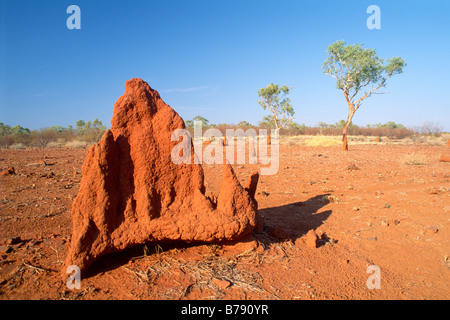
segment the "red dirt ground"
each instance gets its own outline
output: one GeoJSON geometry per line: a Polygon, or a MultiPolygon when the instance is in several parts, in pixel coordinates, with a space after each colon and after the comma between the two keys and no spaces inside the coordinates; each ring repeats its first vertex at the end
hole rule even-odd
{"type": "MultiPolygon", "coordinates": [[[[13,166],[16,174],[0,176],[0,299],[450,299],[450,251],[449,238],[450,190],[450,164],[439,161],[440,154],[448,151],[446,146],[350,145],[350,151],[345,152],[339,147],[307,147],[283,143],[280,147],[280,170],[276,176],[261,176],[256,194],[260,213],[265,219],[264,231],[240,242],[215,245],[150,243],[107,256],[94,263],[88,274],[81,274],[81,289],[68,289],[60,271],[63,265],[72,229],[70,213],[72,201],[78,191],[86,149],[50,149],[0,150],[0,170],[13,166]],[[366,282],[371,274],[366,272],[369,265],[380,267],[381,289],[368,289],[366,282]],[[306,234],[313,228],[319,237],[317,249],[306,242],[306,234]],[[413,165],[404,159],[416,156],[425,164],[413,165]]],[[[204,165],[207,189],[217,193],[222,173],[222,165],[204,165]]],[[[233,165],[235,171],[242,184],[259,165],[233,165]]]]}

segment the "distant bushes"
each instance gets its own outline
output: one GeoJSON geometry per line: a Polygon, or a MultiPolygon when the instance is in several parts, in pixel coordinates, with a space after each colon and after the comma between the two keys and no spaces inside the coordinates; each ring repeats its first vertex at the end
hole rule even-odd
{"type": "MultiPolygon", "coordinates": [[[[76,148],[83,147],[98,142],[106,130],[106,126],[97,118],[92,121],[77,120],[75,127],[70,125],[66,127],[57,126],[35,130],[30,130],[19,125],[12,127],[0,122],[0,147],[3,147],[19,149],[29,147],[61,147],[76,148]]],[[[353,136],[370,136],[387,137],[391,139],[399,139],[410,138],[414,141],[421,137],[435,138],[440,136],[442,132],[442,128],[438,123],[430,122],[426,122],[423,126],[412,129],[407,128],[400,124],[391,121],[383,124],[379,124],[363,126],[358,126],[351,123],[348,129],[348,135],[353,136]]],[[[334,124],[328,124],[320,121],[316,126],[308,126],[304,124],[290,123],[288,128],[280,129],[280,136],[299,136],[303,135],[314,136],[342,136],[342,130],[346,121],[342,120],[334,124]]],[[[246,121],[242,121],[236,124],[210,124],[208,120],[202,117],[198,116],[193,119],[185,122],[187,129],[193,134],[194,121],[201,121],[204,129],[214,128],[220,130],[224,136],[226,133],[226,129],[241,129],[245,131],[249,129],[272,129],[265,123],[259,123],[257,127],[246,121]]]]}
{"type": "Polygon", "coordinates": [[[4,123],[0,123],[0,147],[16,148],[16,149],[28,147],[52,147],[65,146],[70,147],[83,145],[84,146],[98,142],[101,137],[106,130],[106,126],[104,126],[100,120],[96,119],[89,121],[80,120],[76,122],[76,126],[74,127],[70,125],[67,127],[56,126],[47,128],[42,128],[38,130],[31,130],[27,128],[24,128],[19,125],[12,127],[4,123]]]}
{"type": "MultiPolygon", "coordinates": [[[[416,132],[401,125],[394,122],[389,122],[382,124],[368,125],[364,127],[351,124],[348,129],[348,135],[361,136],[373,136],[386,137],[396,139],[402,139],[408,137],[412,137],[416,132]]],[[[334,124],[327,124],[323,122],[319,122],[316,127],[310,127],[303,124],[301,125],[295,123],[289,128],[283,129],[280,131],[280,135],[313,135],[334,136],[338,136],[342,135],[342,131],[345,124],[345,120],[342,120],[334,124]]]]}
{"type": "MultiPolygon", "coordinates": [[[[349,126],[348,135],[361,136],[372,136],[387,137],[393,139],[401,139],[414,136],[416,134],[415,130],[409,129],[400,124],[397,124],[393,122],[388,122],[384,124],[378,124],[362,127],[352,124],[349,126]]],[[[288,128],[284,128],[280,130],[280,136],[287,136],[310,135],[333,136],[342,136],[342,131],[346,121],[342,120],[334,124],[328,124],[321,122],[314,126],[307,126],[303,124],[292,123],[288,128]]],[[[237,124],[228,124],[208,125],[207,129],[212,127],[218,129],[225,135],[226,129],[243,129],[244,131],[250,128],[259,129],[271,129],[264,123],[260,123],[256,127],[245,121],[242,121],[237,124]]]]}

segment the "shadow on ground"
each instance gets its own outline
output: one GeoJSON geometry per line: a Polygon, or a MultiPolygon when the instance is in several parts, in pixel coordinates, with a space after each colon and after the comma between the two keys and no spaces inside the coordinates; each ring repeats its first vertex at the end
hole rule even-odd
{"type": "MultiPolygon", "coordinates": [[[[322,194],[313,197],[305,201],[292,203],[281,206],[262,209],[259,210],[259,214],[264,218],[265,224],[263,233],[267,233],[269,237],[264,237],[271,242],[280,242],[288,240],[294,241],[303,236],[311,229],[315,230],[322,225],[324,221],[328,219],[332,212],[331,210],[319,212],[321,208],[329,203],[328,196],[331,194],[322,194]]],[[[257,239],[262,237],[256,235],[257,239]]]]}
{"type": "MultiPolygon", "coordinates": [[[[305,235],[309,230],[318,228],[331,215],[332,211],[330,210],[319,212],[321,208],[329,203],[328,198],[329,194],[322,194],[313,197],[303,202],[298,202],[287,204],[282,206],[260,209],[259,214],[264,217],[264,227],[261,233],[254,233],[253,237],[249,237],[236,241],[224,243],[230,245],[239,242],[245,242],[254,239],[264,243],[266,246],[272,243],[277,243],[290,240],[293,241],[305,235]]],[[[88,278],[96,275],[100,273],[115,269],[127,264],[129,261],[140,258],[146,255],[158,254],[159,252],[168,251],[172,249],[184,249],[197,246],[204,245],[204,243],[187,243],[174,242],[170,243],[149,243],[137,246],[118,252],[106,255],[97,259],[83,277],[88,278]]],[[[327,239],[322,239],[324,243],[327,239]]]]}

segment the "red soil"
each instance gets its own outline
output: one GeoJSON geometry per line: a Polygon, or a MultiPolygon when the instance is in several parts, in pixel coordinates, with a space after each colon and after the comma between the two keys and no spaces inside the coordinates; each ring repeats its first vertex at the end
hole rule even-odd
{"type": "MultiPolygon", "coordinates": [[[[385,299],[448,299],[450,291],[450,249],[449,238],[450,188],[450,166],[438,160],[448,147],[428,146],[352,145],[347,153],[339,147],[307,147],[280,142],[280,170],[276,176],[260,176],[255,197],[266,224],[262,232],[246,238],[242,241],[219,244],[195,244],[151,242],[133,247],[122,252],[104,256],[92,265],[89,273],[81,273],[81,289],[68,289],[59,272],[68,253],[72,231],[71,210],[74,198],[80,190],[81,168],[87,153],[86,149],[33,149],[0,151],[0,169],[14,167],[16,175],[0,176],[0,244],[5,250],[0,253],[0,299],[385,299]],[[369,265],[378,265],[381,271],[381,289],[368,289],[366,283],[370,275],[366,272],[369,265]],[[406,165],[404,159],[407,154],[417,154],[427,161],[425,165],[406,165]],[[313,229],[318,237],[318,248],[312,248],[306,244],[306,234],[313,229]],[[36,165],[44,156],[48,165],[36,165]]],[[[222,179],[222,165],[203,165],[206,192],[218,193],[222,179]]],[[[248,176],[261,165],[233,165],[241,184],[245,185],[248,176]]]]}

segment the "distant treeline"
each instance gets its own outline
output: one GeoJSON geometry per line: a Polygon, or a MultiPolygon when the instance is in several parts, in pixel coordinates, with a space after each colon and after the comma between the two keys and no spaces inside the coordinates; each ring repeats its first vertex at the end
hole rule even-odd
{"type": "Polygon", "coordinates": [[[83,142],[87,144],[97,143],[107,128],[100,120],[95,119],[92,121],[77,120],[75,127],[70,125],[66,127],[56,126],[46,128],[42,128],[38,130],[31,130],[18,125],[12,127],[6,124],[0,122],[0,147],[8,147],[14,145],[18,146],[39,147],[43,147],[47,146],[51,143],[58,144],[56,143],[62,144],[73,141],[83,142]]]}
{"type": "MultiPolygon", "coordinates": [[[[78,120],[73,127],[70,125],[66,127],[56,126],[35,130],[31,130],[18,125],[12,127],[6,124],[0,122],[0,147],[34,147],[61,146],[71,142],[78,142],[78,145],[85,145],[97,143],[107,128],[100,120],[95,119],[91,121],[78,120]]],[[[373,136],[386,137],[396,139],[401,139],[407,137],[411,137],[418,134],[426,134],[436,136],[442,132],[442,128],[437,123],[427,122],[422,126],[413,129],[407,128],[401,124],[390,121],[383,124],[378,124],[363,126],[351,124],[348,131],[348,135],[373,136]]],[[[331,136],[342,135],[342,129],[345,124],[345,119],[333,124],[328,124],[320,121],[316,126],[308,126],[304,124],[290,123],[289,127],[280,130],[280,135],[326,135],[331,136]]],[[[241,129],[246,130],[251,128],[258,129],[271,129],[272,126],[268,123],[261,122],[256,126],[246,121],[242,121],[236,124],[210,124],[208,120],[200,116],[196,116],[191,120],[187,120],[185,123],[188,128],[192,129],[194,125],[194,121],[198,121],[202,122],[203,129],[215,128],[221,131],[225,135],[226,129],[241,129]]]]}
{"type": "MultiPolygon", "coordinates": [[[[349,135],[373,136],[386,137],[397,139],[401,139],[406,137],[410,137],[416,134],[422,134],[439,135],[443,129],[438,124],[430,123],[426,123],[421,127],[411,129],[407,128],[403,125],[390,121],[383,124],[380,123],[372,125],[360,126],[351,123],[348,130],[349,135]]],[[[290,121],[287,127],[280,130],[280,135],[286,135],[290,136],[299,135],[318,135],[337,136],[342,135],[343,128],[346,124],[346,120],[341,120],[333,124],[328,124],[320,121],[316,126],[308,126],[304,124],[300,124],[290,121]]],[[[263,128],[269,129],[274,127],[269,121],[260,121],[256,127],[247,121],[242,121],[236,124],[228,124],[224,123],[218,124],[210,124],[208,120],[201,116],[197,116],[190,120],[185,121],[187,127],[192,129],[195,121],[201,122],[203,128],[214,128],[218,129],[225,135],[226,129],[233,128],[240,128],[244,130],[251,128],[256,129],[263,128]]]]}

